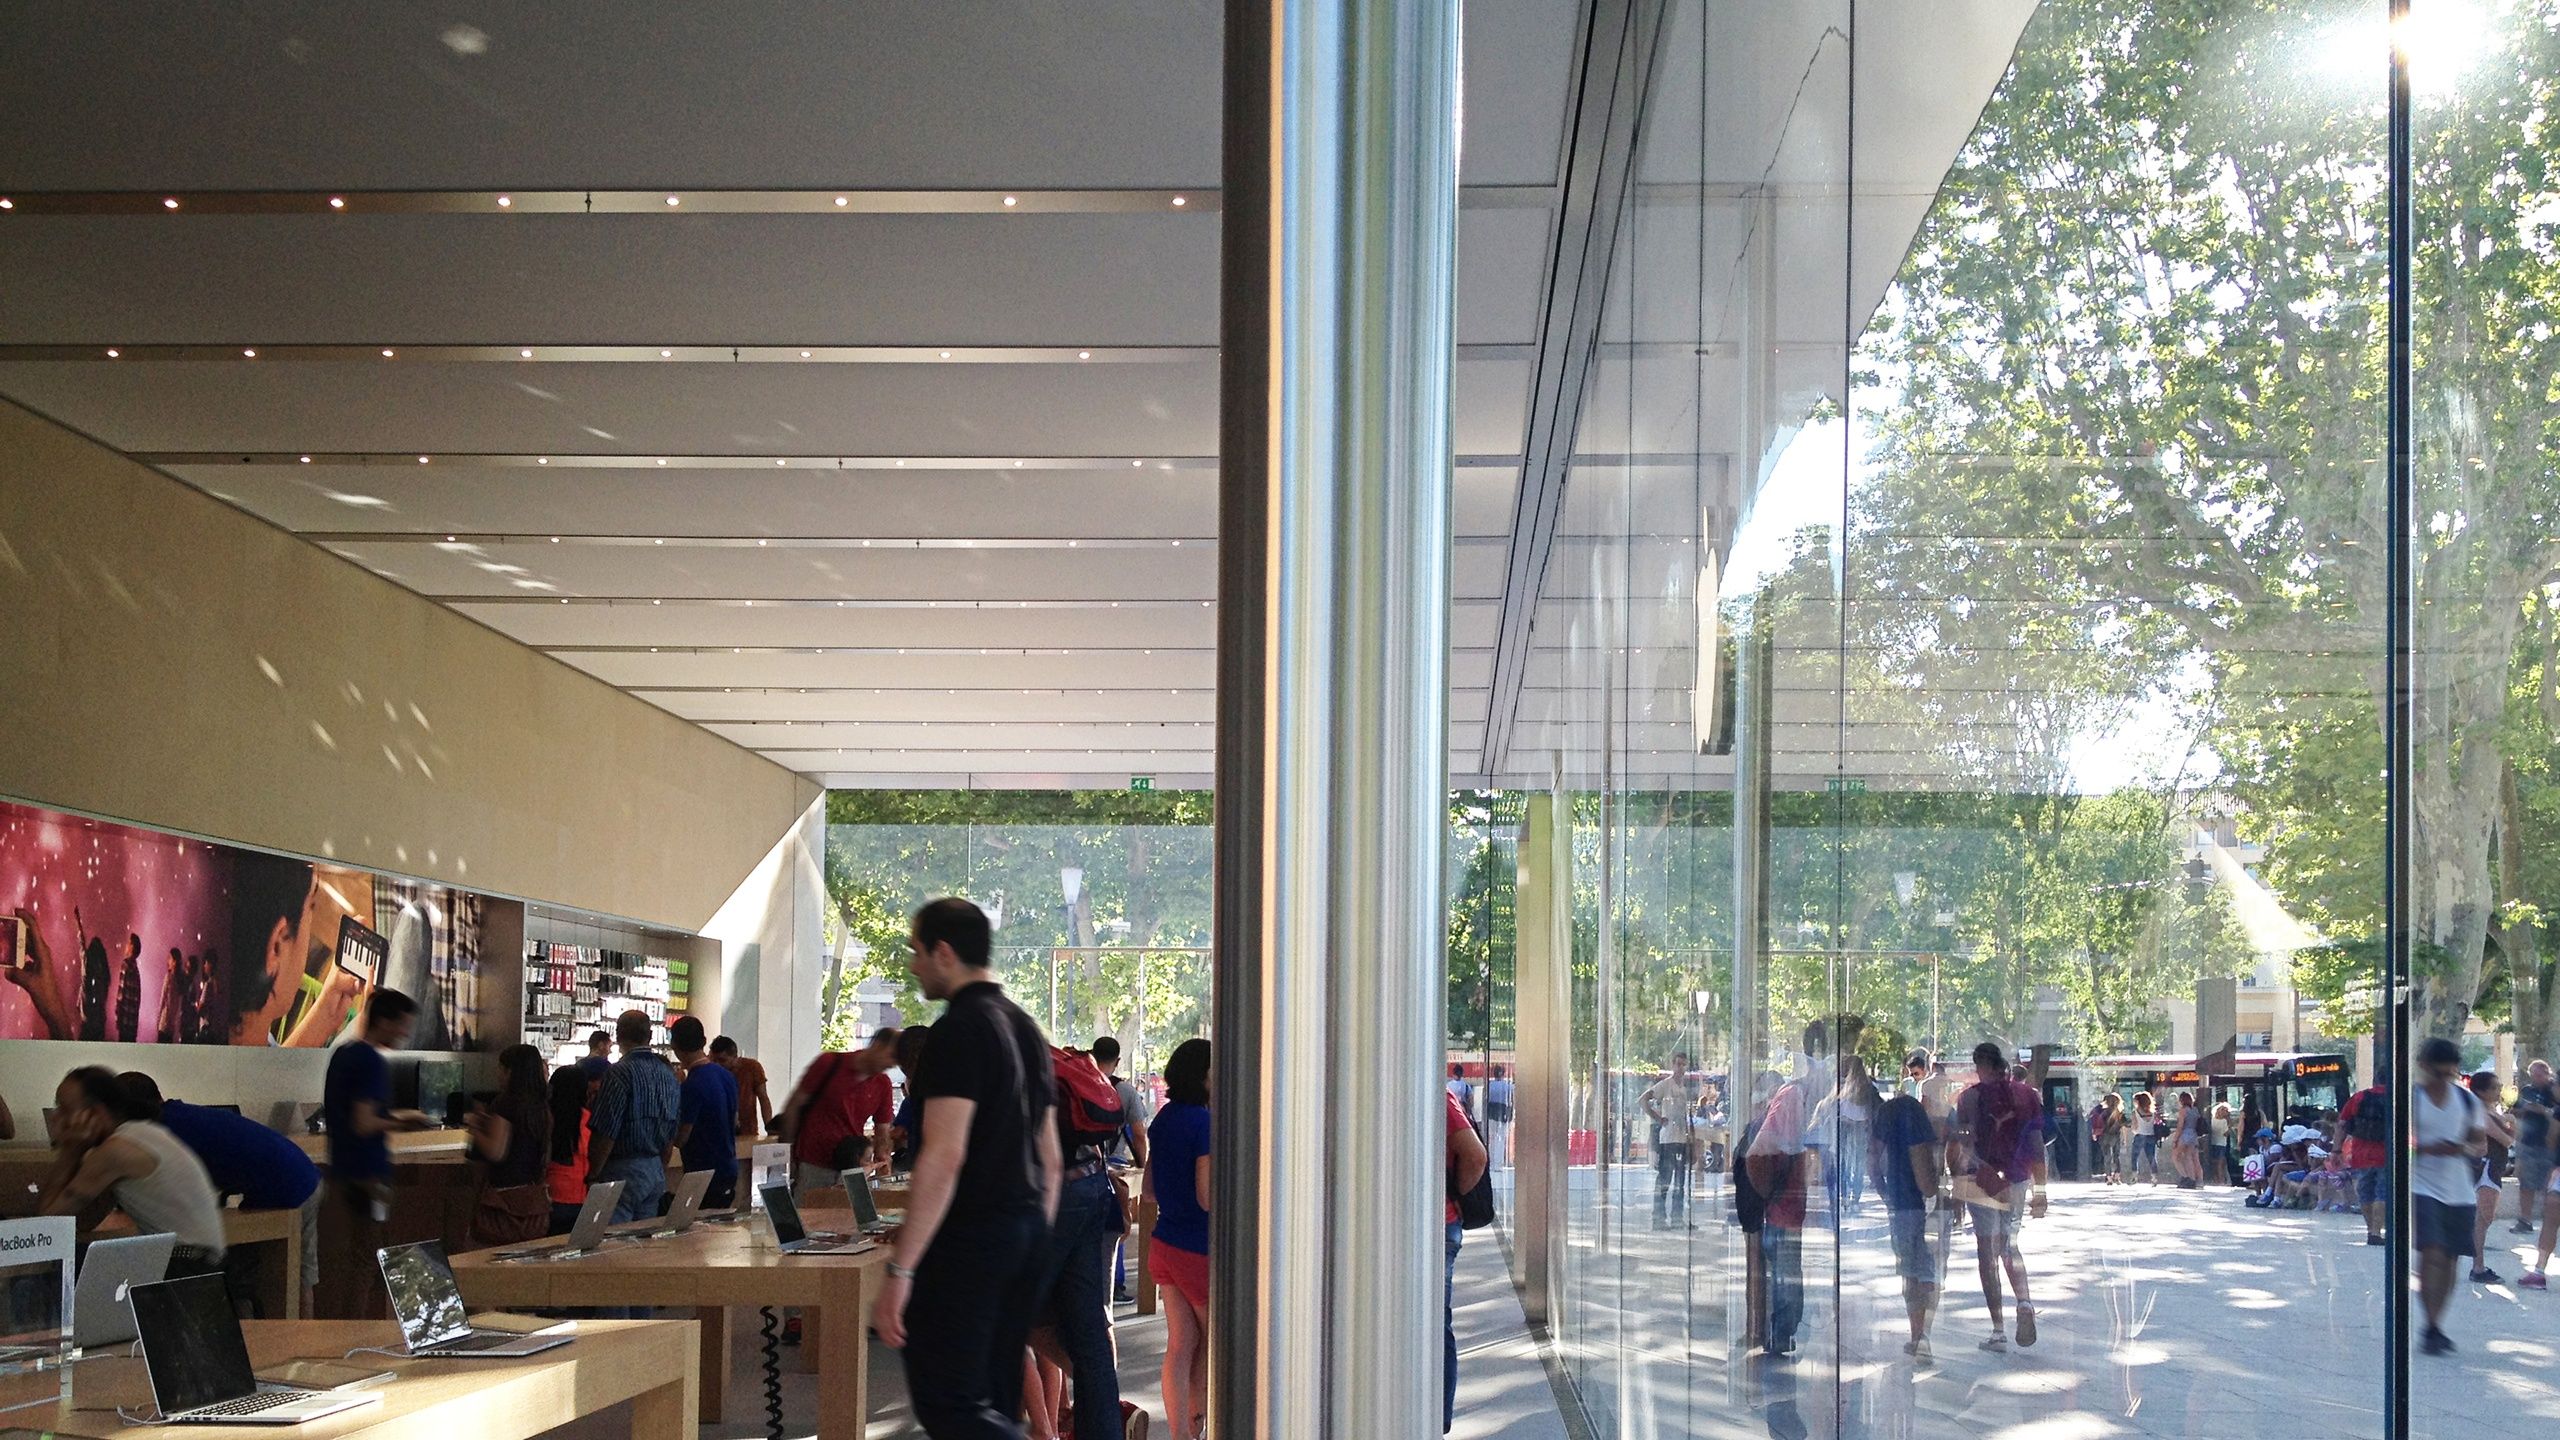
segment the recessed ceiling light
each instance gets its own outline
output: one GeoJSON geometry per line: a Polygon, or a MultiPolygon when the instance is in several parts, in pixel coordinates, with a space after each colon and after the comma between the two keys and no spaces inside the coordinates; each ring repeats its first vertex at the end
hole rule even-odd
{"type": "Polygon", "coordinates": [[[812,352],[808,350],[803,350],[799,352],[801,358],[811,358],[812,352]]]}
{"type": "Polygon", "coordinates": [[[940,358],[947,360],[952,357],[952,352],[945,350],[940,352],[940,358]]]}
{"type": "Polygon", "coordinates": [[[654,605],[662,605],[663,601],[659,599],[653,599],[651,603],[654,605]]]}
{"type": "Polygon", "coordinates": [[[519,351],[520,357],[528,359],[532,358],[534,352],[529,348],[524,348],[519,351]]]}
{"type": "Polygon", "coordinates": [[[760,537],[757,543],[760,547],[768,545],[769,541],[760,537]]]}
{"type": "Polygon", "coordinates": [[[904,468],[907,462],[902,459],[895,461],[895,466],[898,468],[904,468]]]}
{"type": "Polygon", "coordinates": [[[834,205],[840,208],[848,206],[849,201],[847,196],[837,196],[834,200],[834,205]]]}
{"type": "Polygon", "coordinates": [[[660,352],[662,358],[671,358],[672,354],[672,349],[662,349],[660,352]]]}
{"type": "Polygon", "coordinates": [[[380,352],[384,358],[393,358],[396,352],[390,348],[385,348],[380,352]]]}
{"type": "Polygon", "coordinates": [[[299,456],[299,463],[306,464],[312,463],[312,457],[308,454],[299,456]]]}
{"type": "Polygon", "coordinates": [[[1133,468],[1143,468],[1143,460],[1132,460],[1131,464],[1133,468]]]}
{"type": "Polygon", "coordinates": [[[173,211],[179,208],[180,201],[172,196],[171,198],[164,198],[163,203],[164,208],[173,211]]]}
{"type": "Polygon", "coordinates": [[[0,197],[0,210],[7,210],[14,209],[14,202],[4,197],[0,197]]]}
{"type": "Polygon", "coordinates": [[[106,350],[106,354],[108,358],[120,358],[120,350],[111,347],[106,350]]]}
{"type": "Polygon", "coordinates": [[[561,543],[560,537],[556,536],[551,536],[549,539],[549,543],[556,544],[561,543]]]}
{"type": "Polygon", "coordinates": [[[547,457],[540,457],[536,460],[538,465],[547,465],[548,461],[547,457]]]}
{"type": "Polygon", "coordinates": [[[496,203],[503,208],[511,207],[512,202],[509,196],[502,195],[497,198],[496,203]]]}
{"type": "Polygon", "coordinates": [[[671,207],[676,206],[680,204],[680,197],[674,195],[670,195],[665,198],[665,203],[671,207]]]}
{"type": "Polygon", "coordinates": [[[453,534],[448,534],[445,538],[447,543],[453,543],[457,541],[457,536],[453,534]]]}
{"type": "Polygon", "coordinates": [[[1093,354],[1089,351],[1079,351],[1078,356],[1079,360],[1090,360],[1093,354]]]}
{"type": "Polygon", "coordinates": [[[1014,468],[1021,468],[1025,462],[1019,459],[1018,459],[1014,462],[1014,468]]]}
{"type": "Polygon", "coordinates": [[[257,353],[254,348],[244,348],[242,354],[247,358],[255,358],[257,353]]]}
{"type": "Polygon", "coordinates": [[[662,538],[653,539],[653,544],[661,546],[665,545],[665,540],[662,538]]]}
{"type": "Polygon", "coordinates": [[[777,458],[774,463],[779,467],[787,465],[787,460],[782,458],[777,458]]]}
{"type": "Polygon", "coordinates": [[[418,463],[424,465],[430,463],[430,457],[425,455],[418,456],[418,463]]]}
{"type": "Polygon", "coordinates": [[[1173,197],[1171,202],[1173,206],[1179,208],[1184,206],[1188,203],[1186,197],[1178,195],[1173,197]]]}
{"type": "Polygon", "coordinates": [[[331,197],[328,203],[331,209],[342,209],[346,206],[344,199],[340,197],[331,197]]]}
{"type": "Polygon", "coordinates": [[[1010,195],[1004,197],[1002,202],[1005,207],[1010,208],[1017,206],[1018,201],[1018,197],[1010,195]]]}
{"type": "Polygon", "coordinates": [[[560,600],[560,604],[567,605],[571,601],[565,597],[560,600]]]}

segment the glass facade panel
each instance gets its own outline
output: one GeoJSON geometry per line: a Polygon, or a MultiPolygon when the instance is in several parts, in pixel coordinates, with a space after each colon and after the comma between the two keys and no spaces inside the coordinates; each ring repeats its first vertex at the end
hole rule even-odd
{"type": "MultiPolygon", "coordinates": [[[[2391,13],[2382,0],[1766,5],[1674,0],[1664,8],[1509,770],[1547,775],[1571,836],[1569,1020],[1516,1043],[1570,1055],[1564,1252],[1552,1328],[1569,1385],[1598,1434],[2200,1435],[2249,1425],[2384,1434],[2389,1377],[2409,1366],[2412,1431],[2447,1434],[2560,1413],[2560,1363],[2534,1288],[2552,1140],[2529,1064],[2552,1053],[2550,734],[2560,719],[2560,466],[2560,191],[2553,180],[2560,7],[2528,0],[2419,0],[2404,31],[2414,86],[2414,518],[2391,530],[2391,13]],[[2389,1181],[2428,1182],[2374,1118],[2416,1110],[2384,1030],[2391,836],[2402,840],[2413,1036],[2448,1039],[2480,1082],[2490,1156],[2444,1158],[2476,1193],[2443,1310],[2453,1353],[2429,1353],[2414,1291],[2409,1356],[2390,1352],[2389,1181]],[[2394,810],[2384,767],[2394,657],[2410,679],[2411,803],[2394,810]],[[2409,556],[2410,603],[2393,602],[2393,548],[2409,556]]],[[[2419,1206],[2410,1246],[2454,1222],[2419,1206]]]]}

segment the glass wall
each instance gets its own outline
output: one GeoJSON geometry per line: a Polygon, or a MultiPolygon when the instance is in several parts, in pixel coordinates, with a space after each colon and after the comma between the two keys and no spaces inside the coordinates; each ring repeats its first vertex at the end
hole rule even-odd
{"type": "Polygon", "coordinates": [[[2386,1378],[2406,1364],[2414,1431],[2446,1435],[2560,1420],[2560,1313],[2533,1282],[2552,1134],[2527,1065],[2553,1055],[2554,725],[2560,723],[2560,7],[2545,0],[2420,0],[2405,30],[2414,88],[2414,507],[2391,529],[2390,13],[2382,0],[1897,0],[1780,6],[1677,0],[1667,5],[1554,557],[1543,586],[1517,747],[1553,769],[1570,834],[1570,1029],[1517,1038],[1570,1056],[1565,1272],[1551,1326],[1570,1387],[1601,1436],[1845,1433],[2070,1438],[2258,1429],[2383,1434],[2386,1378]],[[2409,1098],[2407,1058],[2380,1053],[2392,836],[2404,844],[2412,1037],[2450,1041],[2481,1103],[2409,1098]],[[2387,1349],[2384,1314],[2422,1264],[2379,1238],[2395,1170],[2421,1197],[2411,1228],[2458,1250],[2412,1303],[2410,1354],[2387,1349]],[[2390,1163],[2388,1109],[2407,1109],[2427,1139],[2435,1106],[2482,1117],[2486,1154],[2390,1163]],[[2395,624],[2406,622],[2411,803],[2393,808],[2385,771],[2395,624]],[[2393,603],[2393,549],[2409,559],[2408,604],[2393,603]],[[2449,1352],[2422,1342],[2436,1299],[2449,1352]]]}
{"type": "Polygon", "coordinates": [[[1120,1038],[1132,1076],[1153,1074],[1180,1040],[1208,1033],[1211,829],[1185,824],[1049,824],[992,822],[943,824],[835,824],[828,827],[825,861],[827,962],[816,997],[826,1049],[841,1048],[892,1012],[910,1022],[933,1014],[907,974],[905,939],[912,911],[931,899],[956,894],[976,900],[994,919],[997,972],[1009,992],[1060,1043],[1084,1044],[1104,1033],[1120,1038]]]}

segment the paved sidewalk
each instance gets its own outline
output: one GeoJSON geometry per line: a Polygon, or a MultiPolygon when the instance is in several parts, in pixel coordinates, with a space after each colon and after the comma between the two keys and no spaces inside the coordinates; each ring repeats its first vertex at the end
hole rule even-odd
{"type": "MultiPolygon", "coordinates": [[[[1564,1335],[1605,1436],[1940,1436],[2016,1440],[2097,1440],[2110,1436],[2373,1435],[2381,1428],[2383,1251],[2363,1245],[2361,1220],[2349,1214],[2248,1210],[2235,1192],[2056,1184],[2050,1215],[2023,1232],[2042,1332],[2037,1345],[1994,1355],[1977,1348],[1989,1331],[1970,1235],[1958,1229],[1934,1337],[1936,1363],[1918,1366],[1900,1351],[1907,1332],[1882,1210],[1871,1199],[1835,1239],[1821,1228],[1805,1236],[1806,1325],[1801,1352],[1790,1361],[1742,1355],[1741,1242],[1716,1194],[1692,1212],[1697,1229],[1653,1227],[1648,1177],[1622,1170],[1610,1178],[1623,1187],[1604,1208],[1594,1183],[1577,1194],[1572,1240],[1578,1304],[1564,1335]]],[[[2461,1351],[2449,1358],[2412,1357],[2417,1435],[2442,1437],[2560,1433],[2560,1297],[2514,1289],[2522,1265],[2502,1224],[2492,1240],[2508,1285],[2462,1285],[2446,1322],[2461,1351]]]]}

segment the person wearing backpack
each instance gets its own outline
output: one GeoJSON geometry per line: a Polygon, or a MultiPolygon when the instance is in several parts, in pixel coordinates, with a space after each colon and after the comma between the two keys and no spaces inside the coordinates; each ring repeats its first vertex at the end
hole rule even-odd
{"type": "Polygon", "coordinates": [[[2377,1054],[2374,1083],[2349,1098],[2340,1117],[2344,1163],[2354,1177],[2357,1201],[2364,1220],[2367,1246],[2381,1246],[2387,1243],[2384,1231],[2385,1188],[2390,1124],[2389,1112],[2390,1096],[2379,1080],[2385,1068],[2377,1054]]]}
{"type": "Polygon", "coordinates": [[[1951,1166],[1975,1233],[1978,1269],[1993,1331],[1980,1348],[1996,1352],[2009,1349],[2002,1316],[2001,1276],[2004,1269],[2016,1302],[2016,1343],[2023,1348],[2036,1343],[2037,1327],[2028,1274],[2016,1237],[2028,1217],[2043,1218],[2046,1205],[2046,1164],[2042,1140],[2043,1110],[2034,1088],[2009,1077],[2000,1046],[1987,1040],[1973,1051],[1978,1080],[1962,1095],[1957,1108],[1957,1162],[1951,1166]]]}
{"type": "Polygon", "coordinates": [[[1075,1440],[1122,1440],[1125,1425],[1111,1329],[1109,1266],[1126,1219],[1108,1167],[1107,1152],[1120,1134],[1124,1119],[1124,1099],[1091,1053],[1052,1046],[1049,1051],[1056,1100],[1055,1121],[1063,1165],[1058,1207],[1045,1243],[1037,1253],[1038,1288],[1047,1295],[1032,1333],[1032,1347],[1041,1359],[1067,1370],[1072,1382],[1072,1423],[1060,1429],[1075,1440]]]}

